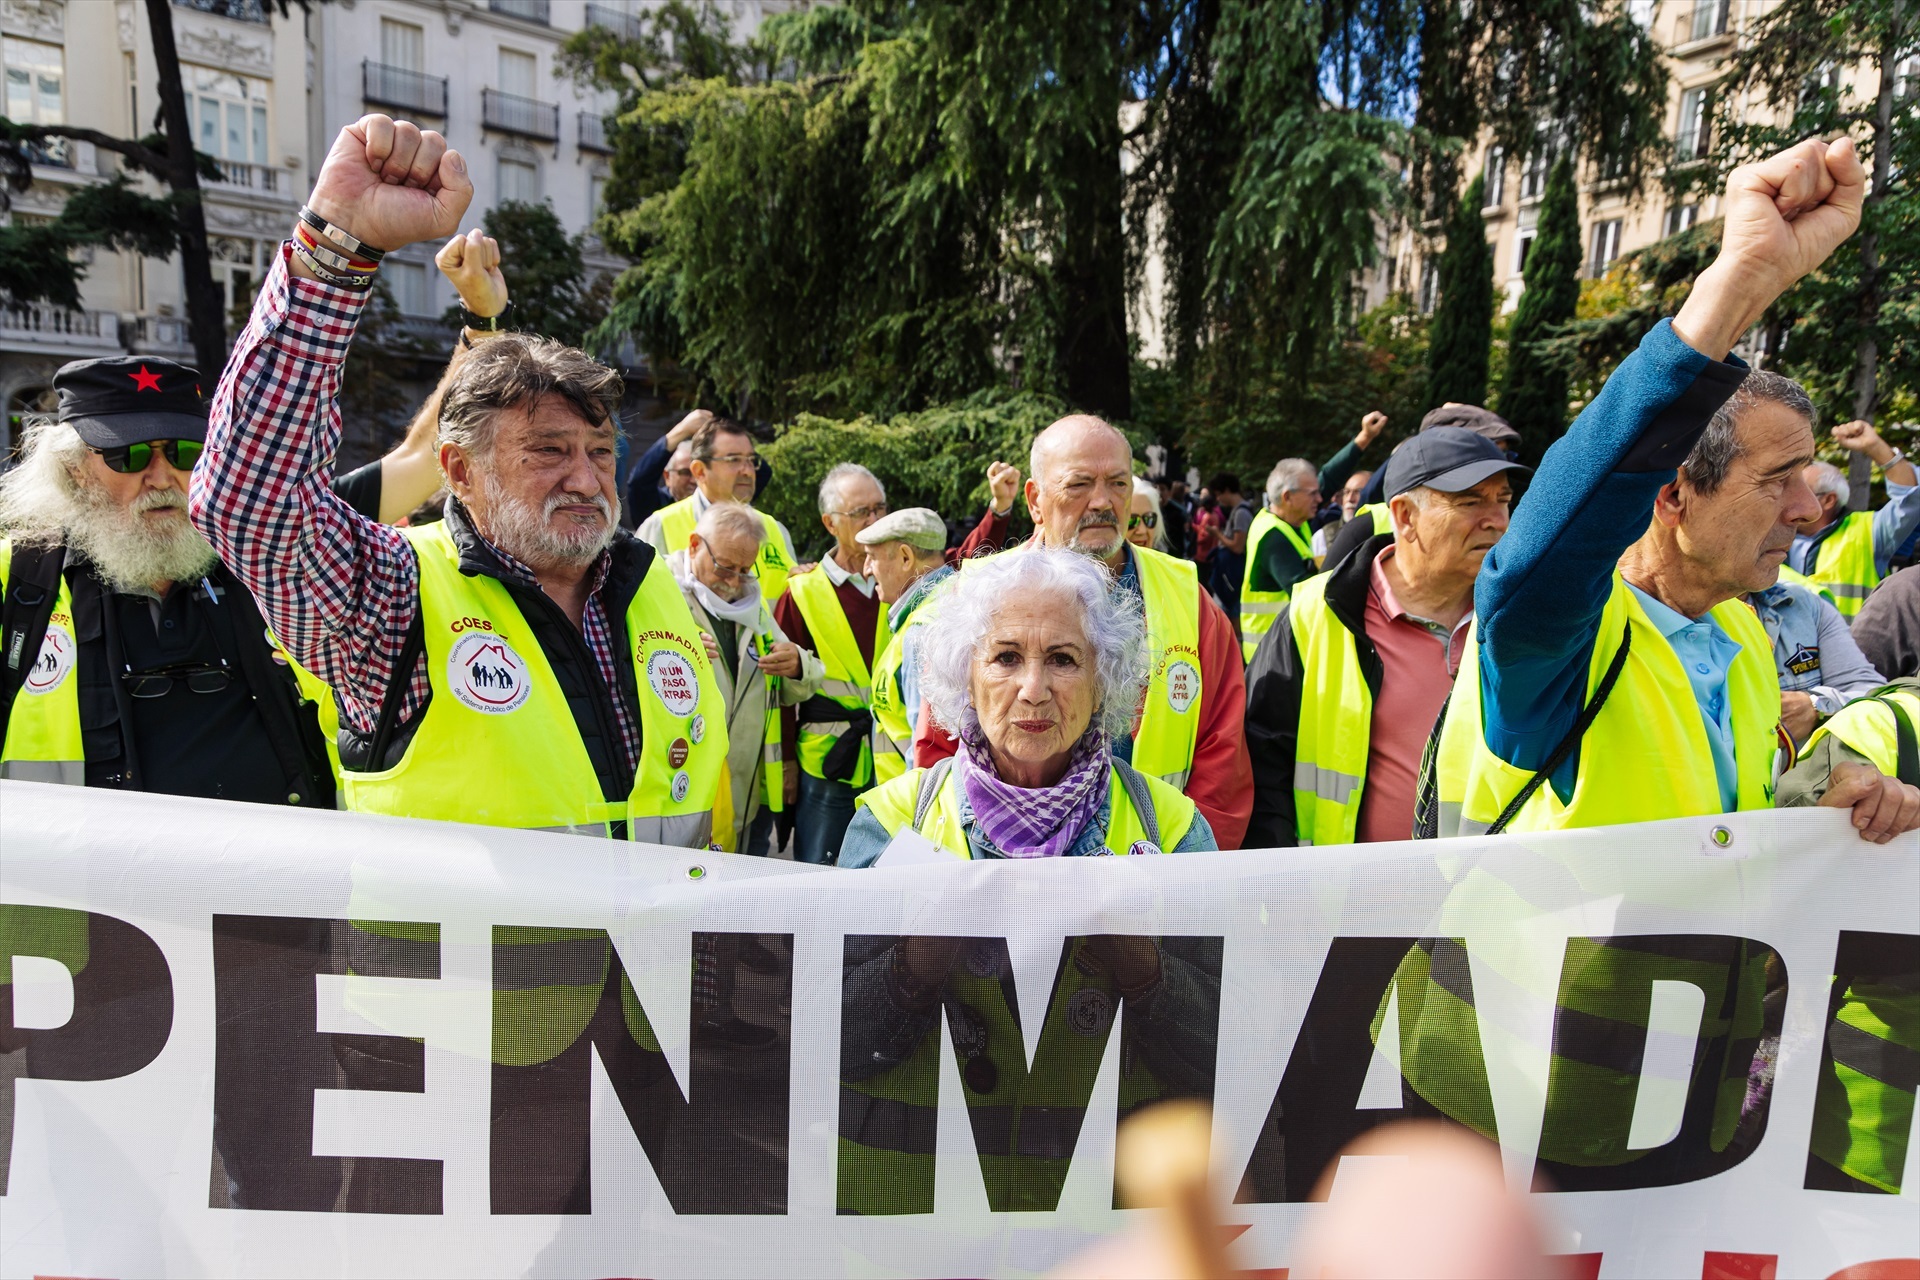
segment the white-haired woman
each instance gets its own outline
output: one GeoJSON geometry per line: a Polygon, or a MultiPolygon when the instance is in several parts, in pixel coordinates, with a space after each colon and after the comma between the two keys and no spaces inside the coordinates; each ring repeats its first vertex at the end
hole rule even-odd
{"type": "Polygon", "coordinates": [[[1161,516],[1161,504],[1157,486],[1141,477],[1135,475],[1126,532],[1127,540],[1137,546],[1164,552],[1167,548],[1167,535],[1161,516]]]}
{"type": "Polygon", "coordinates": [[[958,739],[956,755],[929,770],[915,770],[865,794],[841,847],[840,866],[870,866],[894,836],[907,828],[965,858],[1022,858],[1216,849],[1213,833],[1192,802],[1176,789],[1111,757],[1110,738],[1128,727],[1148,675],[1145,626],[1138,601],[1114,590],[1097,563],[1067,550],[1030,549],[974,562],[944,585],[930,605],[940,612],[920,644],[920,684],[933,716],[958,739]]]}

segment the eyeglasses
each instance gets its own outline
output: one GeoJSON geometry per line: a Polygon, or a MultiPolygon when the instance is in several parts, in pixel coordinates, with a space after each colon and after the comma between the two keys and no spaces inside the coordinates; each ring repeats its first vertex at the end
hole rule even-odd
{"type": "Polygon", "coordinates": [[[703,542],[700,547],[705,553],[716,573],[725,578],[757,577],[757,563],[742,567],[734,566],[720,559],[713,551],[710,544],[703,542]]]}
{"type": "Polygon", "coordinates": [[[159,448],[169,463],[177,469],[189,471],[196,466],[203,449],[202,442],[178,439],[151,441],[95,450],[110,469],[118,473],[129,474],[143,472],[150,465],[155,449],[159,448]]]}
{"type": "Polygon", "coordinates": [[[1148,513],[1130,514],[1127,527],[1129,531],[1142,526],[1150,530],[1156,528],[1159,518],[1157,513],[1149,512],[1148,513]]]}
{"type": "Polygon", "coordinates": [[[150,699],[164,697],[171,691],[176,681],[184,681],[188,691],[199,694],[221,693],[233,683],[231,671],[223,665],[183,664],[140,672],[128,670],[121,675],[131,697],[137,699],[150,699]]]}
{"type": "Polygon", "coordinates": [[[830,513],[858,520],[881,517],[887,515],[889,510],[888,504],[882,502],[862,507],[830,513]]]}
{"type": "Polygon", "coordinates": [[[757,453],[748,453],[744,454],[733,454],[717,456],[706,460],[709,465],[718,464],[753,466],[757,465],[759,459],[757,453]]]}
{"type": "Polygon", "coordinates": [[[677,477],[690,478],[691,474],[690,467],[669,468],[667,474],[677,477]]]}

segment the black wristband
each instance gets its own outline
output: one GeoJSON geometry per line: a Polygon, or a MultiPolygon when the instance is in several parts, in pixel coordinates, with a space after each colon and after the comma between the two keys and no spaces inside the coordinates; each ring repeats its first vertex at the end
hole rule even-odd
{"type": "Polygon", "coordinates": [[[482,332],[503,332],[508,329],[507,320],[513,309],[513,304],[511,299],[499,314],[489,317],[480,316],[465,307],[464,302],[461,308],[464,328],[482,332]]]}

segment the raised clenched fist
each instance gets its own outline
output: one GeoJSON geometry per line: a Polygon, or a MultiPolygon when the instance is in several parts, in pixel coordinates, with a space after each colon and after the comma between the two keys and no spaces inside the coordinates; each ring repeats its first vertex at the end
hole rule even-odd
{"type": "Polygon", "coordinates": [[[1729,176],[1724,205],[1725,217],[1720,258],[1767,285],[1775,297],[1820,265],[1859,226],[1867,182],[1853,140],[1843,137],[1831,144],[1812,138],[1780,153],[1740,167],[1729,176]]]}
{"type": "Polygon", "coordinates": [[[1021,490],[1022,476],[1017,467],[997,460],[990,464],[987,474],[993,511],[998,514],[1010,513],[1015,497],[1021,490]]]}
{"type": "Polygon", "coordinates": [[[373,113],[342,129],[331,147],[307,204],[315,213],[370,246],[389,251],[427,239],[437,239],[454,234],[474,192],[463,158],[436,131],[422,131],[411,123],[373,113]]]}
{"type": "Polygon", "coordinates": [[[497,316],[505,310],[509,299],[508,287],[500,268],[501,258],[498,242],[474,228],[463,236],[454,236],[436,255],[435,263],[460,295],[462,303],[468,311],[483,317],[497,316]]]}
{"type": "Polygon", "coordinates": [[[1364,449],[1371,445],[1388,423],[1388,416],[1384,413],[1375,409],[1364,416],[1359,432],[1355,439],[1355,443],[1359,448],[1364,449]]]}

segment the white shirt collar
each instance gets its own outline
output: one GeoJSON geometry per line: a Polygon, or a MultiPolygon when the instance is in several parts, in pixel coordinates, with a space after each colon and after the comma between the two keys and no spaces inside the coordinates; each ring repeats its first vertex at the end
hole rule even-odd
{"type": "Polygon", "coordinates": [[[836,587],[849,583],[864,596],[872,596],[875,588],[873,581],[863,574],[851,572],[841,567],[835,555],[831,551],[821,559],[821,566],[828,578],[836,587]]]}

